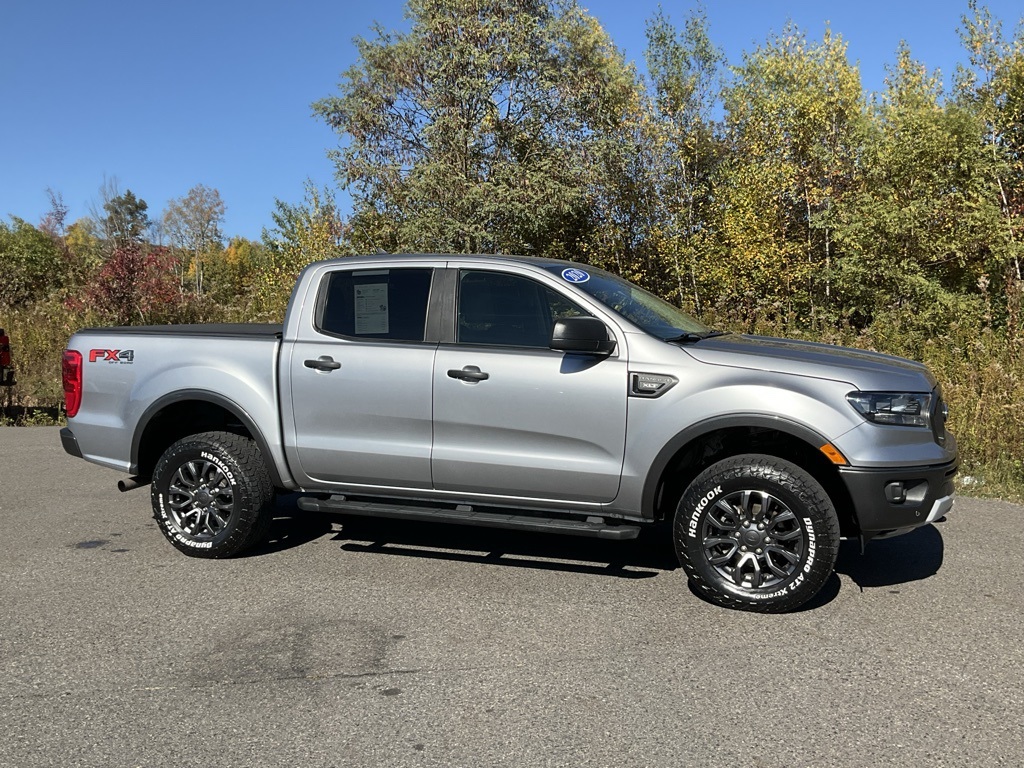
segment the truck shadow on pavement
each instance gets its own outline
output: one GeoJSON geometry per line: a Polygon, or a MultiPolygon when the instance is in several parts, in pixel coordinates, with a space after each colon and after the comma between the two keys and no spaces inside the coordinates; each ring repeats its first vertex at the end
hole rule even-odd
{"type": "Polygon", "coordinates": [[[937,573],[943,562],[944,545],[941,533],[934,525],[928,525],[907,534],[890,539],[876,540],[869,543],[862,554],[860,540],[849,540],[841,542],[834,572],[816,596],[798,608],[796,612],[814,610],[828,604],[838,596],[842,584],[839,574],[847,575],[862,592],[867,588],[896,587],[900,585],[929,578],[937,573]]]}
{"type": "MultiPolygon", "coordinates": [[[[313,513],[297,510],[293,496],[280,497],[268,541],[248,556],[260,556],[301,546],[328,536],[345,552],[479,563],[509,567],[592,574],[616,578],[643,579],[679,569],[667,524],[659,524],[643,530],[637,540],[615,541],[447,524],[377,519],[333,513],[313,513]]],[[[841,542],[835,572],[847,576],[861,589],[888,587],[925,579],[937,573],[943,562],[944,545],[942,535],[934,524],[895,538],[870,542],[862,556],[859,540],[841,542]]],[[[801,610],[813,609],[829,603],[840,593],[841,579],[834,573],[818,595],[801,610]]]]}
{"type": "MultiPolygon", "coordinates": [[[[927,525],[909,533],[889,539],[875,540],[869,543],[862,556],[860,541],[845,541],[841,543],[835,571],[848,575],[861,589],[891,586],[926,579],[936,574],[942,566],[944,555],[944,544],[942,535],[936,525],[927,525]]],[[[937,524],[942,525],[943,518],[937,524]]]]}
{"type": "Polygon", "coordinates": [[[443,523],[408,521],[345,515],[341,513],[314,513],[298,510],[291,495],[279,499],[267,543],[245,556],[259,556],[297,547],[326,536],[339,543],[344,551],[493,564],[504,566],[598,574],[621,578],[650,578],[679,567],[674,555],[667,525],[642,531],[635,541],[609,541],[564,535],[507,530],[443,523]]]}

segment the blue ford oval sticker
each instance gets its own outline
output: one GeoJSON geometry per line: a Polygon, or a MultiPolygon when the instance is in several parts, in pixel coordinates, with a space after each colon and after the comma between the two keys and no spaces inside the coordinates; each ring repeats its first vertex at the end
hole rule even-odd
{"type": "Polygon", "coordinates": [[[560,273],[566,281],[573,283],[582,283],[586,282],[591,278],[588,272],[575,268],[567,268],[560,273]]]}

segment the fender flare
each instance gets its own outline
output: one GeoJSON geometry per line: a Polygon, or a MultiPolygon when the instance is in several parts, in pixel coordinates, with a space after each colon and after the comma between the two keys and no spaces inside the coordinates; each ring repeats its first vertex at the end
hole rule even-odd
{"type": "Polygon", "coordinates": [[[663,474],[674,456],[686,445],[695,439],[718,430],[739,427],[762,427],[785,433],[799,439],[816,449],[829,441],[823,435],[803,424],[783,417],[756,413],[712,417],[689,426],[670,439],[658,453],[648,470],[643,485],[641,497],[641,515],[646,518],[654,520],[657,496],[663,474]]]}
{"type": "Polygon", "coordinates": [[[138,420],[132,440],[130,459],[131,463],[130,470],[133,474],[138,472],[139,454],[144,434],[154,416],[165,408],[176,403],[186,401],[202,401],[221,407],[237,418],[250,434],[260,450],[275,487],[280,488],[287,486],[275,461],[271,461],[272,455],[269,444],[262,432],[246,410],[233,401],[217,393],[205,390],[187,389],[173,392],[160,397],[149,406],[138,420]]]}

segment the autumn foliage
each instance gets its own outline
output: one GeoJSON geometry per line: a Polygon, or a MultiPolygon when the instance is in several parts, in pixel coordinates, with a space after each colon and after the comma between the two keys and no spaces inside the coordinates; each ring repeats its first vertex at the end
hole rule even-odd
{"type": "Polygon", "coordinates": [[[136,242],[117,246],[88,285],[84,286],[81,296],[70,296],[67,301],[69,308],[81,312],[89,308],[115,324],[126,325],[150,324],[172,321],[185,313],[190,296],[181,292],[175,274],[180,268],[180,261],[165,247],[142,246],[136,242]]]}

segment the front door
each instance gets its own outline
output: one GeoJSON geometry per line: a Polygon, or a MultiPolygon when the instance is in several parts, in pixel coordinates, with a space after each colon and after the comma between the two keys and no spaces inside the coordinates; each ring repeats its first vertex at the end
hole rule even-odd
{"type": "Polygon", "coordinates": [[[465,268],[458,275],[455,344],[442,344],[436,352],[433,375],[434,438],[431,464],[434,487],[438,490],[540,499],[610,502],[617,494],[622,469],[626,422],[627,368],[624,352],[605,358],[561,353],[547,348],[553,323],[559,317],[590,314],[562,294],[526,275],[465,268]]]}

